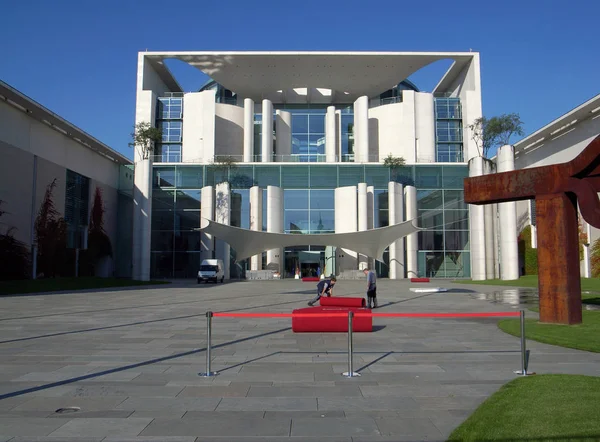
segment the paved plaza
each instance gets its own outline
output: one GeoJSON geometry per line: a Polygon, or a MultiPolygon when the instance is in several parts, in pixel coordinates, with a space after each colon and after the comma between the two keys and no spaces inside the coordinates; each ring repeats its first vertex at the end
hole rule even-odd
{"type": "MultiPolygon", "coordinates": [[[[519,339],[499,331],[494,318],[445,319],[419,318],[374,318],[374,332],[354,334],[355,367],[363,376],[350,379],[340,376],[347,368],[347,334],[294,334],[290,318],[213,318],[213,367],[220,375],[208,379],[197,375],[205,369],[206,311],[253,312],[287,312],[304,307],[315,291],[315,283],[288,280],[199,285],[184,283],[143,288],[7,297],[0,297],[0,442],[9,441],[254,441],[319,441],[332,442],[442,440],[502,384],[515,378],[513,371],[520,367],[519,339]]],[[[444,280],[434,284],[451,289],[446,293],[424,294],[410,292],[410,282],[379,280],[379,312],[478,312],[511,311],[520,308],[511,289],[498,301],[503,288],[453,284],[444,280]]],[[[599,375],[600,355],[531,342],[530,370],[539,373],[563,373],[599,375]]],[[[336,296],[362,296],[365,281],[341,281],[336,286],[336,296]]]]}

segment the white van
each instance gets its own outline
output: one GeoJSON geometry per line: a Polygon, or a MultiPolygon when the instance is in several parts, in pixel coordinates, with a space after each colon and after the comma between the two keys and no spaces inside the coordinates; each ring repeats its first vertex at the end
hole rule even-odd
{"type": "Polygon", "coordinates": [[[224,268],[223,261],[219,259],[207,259],[202,261],[200,268],[198,272],[197,279],[198,285],[203,281],[207,282],[210,281],[214,281],[216,284],[219,280],[222,284],[224,281],[224,268]]]}

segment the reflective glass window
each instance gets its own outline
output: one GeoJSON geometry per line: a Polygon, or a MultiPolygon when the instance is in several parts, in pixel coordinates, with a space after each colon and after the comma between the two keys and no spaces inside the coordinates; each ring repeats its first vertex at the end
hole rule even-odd
{"type": "Polygon", "coordinates": [[[441,210],[443,206],[442,195],[442,190],[417,190],[417,207],[419,210],[423,210],[427,209],[432,210],[441,210]]]}
{"type": "Polygon", "coordinates": [[[442,211],[432,210],[418,210],[418,217],[417,226],[424,228],[436,228],[440,229],[444,228],[444,220],[442,211]]]}
{"type": "Polygon", "coordinates": [[[190,211],[192,210],[178,210],[175,212],[174,225],[174,231],[185,230],[191,230],[200,228],[200,222],[201,212],[198,210],[190,211]]]}
{"type": "Polygon", "coordinates": [[[154,229],[151,233],[151,247],[152,251],[173,251],[173,231],[154,231],[154,229]]]}
{"type": "Polygon", "coordinates": [[[309,187],[309,168],[306,166],[282,166],[282,188],[287,189],[291,188],[294,189],[301,188],[305,189],[309,187]]]}
{"type": "Polygon", "coordinates": [[[281,187],[280,178],[280,166],[260,166],[256,165],[255,168],[255,185],[265,188],[270,185],[281,187]]]}
{"type": "Polygon", "coordinates": [[[467,208],[463,210],[447,210],[444,212],[445,222],[445,228],[451,230],[468,230],[469,226],[469,212],[467,208]]]}
{"type": "Polygon", "coordinates": [[[443,231],[439,230],[429,230],[427,231],[422,231],[418,232],[418,246],[420,250],[444,250],[443,231]]]}
{"type": "Polygon", "coordinates": [[[152,211],[165,210],[169,210],[174,208],[174,195],[175,191],[171,190],[164,190],[160,188],[155,188],[152,193],[152,211]]]}
{"type": "Polygon", "coordinates": [[[317,189],[321,188],[328,189],[335,189],[337,186],[337,182],[338,178],[337,176],[338,170],[337,166],[320,165],[316,166],[309,166],[310,174],[310,186],[306,186],[312,189],[317,189]]]}
{"type": "Polygon", "coordinates": [[[181,178],[181,182],[179,187],[195,189],[203,188],[203,168],[200,166],[194,166],[184,167],[178,166],[178,171],[181,178]]]}
{"type": "Polygon", "coordinates": [[[320,233],[335,232],[335,216],[333,210],[314,210],[310,212],[310,227],[311,233],[320,233]]]}
{"type": "Polygon", "coordinates": [[[459,231],[445,230],[445,250],[463,250],[468,249],[469,237],[469,231],[459,231]]]}
{"type": "Polygon", "coordinates": [[[309,121],[310,133],[313,134],[324,134],[325,132],[325,116],[323,115],[310,115],[309,117],[309,121]]]}
{"type": "Polygon", "coordinates": [[[297,133],[305,133],[305,134],[309,132],[308,119],[308,115],[303,114],[297,115],[299,114],[292,114],[292,133],[296,134],[297,133]]]}
{"type": "Polygon", "coordinates": [[[442,166],[415,166],[416,184],[416,188],[442,188],[442,166]]]}
{"type": "Polygon", "coordinates": [[[466,209],[467,207],[464,201],[464,192],[459,190],[444,190],[444,208],[453,210],[460,209],[466,209]]]}
{"type": "Polygon", "coordinates": [[[152,211],[151,230],[168,230],[172,231],[174,228],[174,211],[152,211]]]}
{"type": "Polygon", "coordinates": [[[154,177],[153,182],[153,187],[176,187],[176,174],[175,167],[154,167],[153,173],[154,177]]]}
{"type": "Polygon", "coordinates": [[[187,209],[196,210],[200,210],[201,206],[200,204],[201,196],[201,190],[186,190],[184,191],[176,191],[176,209],[180,210],[187,209]]]}
{"type": "Polygon", "coordinates": [[[233,189],[248,189],[255,185],[253,177],[253,166],[239,166],[231,171],[230,176],[230,184],[233,189]]]}
{"type": "Polygon", "coordinates": [[[357,166],[343,165],[345,166],[340,166],[338,171],[339,175],[339,187],[346,186],[356,185],[357,183],[364,182],[364,166],[357,166]]]}
{"type": "Polygon", "coordinates": [[[297,233],[309,233],[310,229],[309,212],[304,210],[286,210],[284,213],[284,228],[286,232],[297,233]]]}
{"type": "Polygon", "coordinates": [[[174,233],[174,249],[176,252],[187,251],[195,251],[197,252],[201,250],[201,231],[179,231],[174,233]]]}
{"type": "Polygon", "coordinates": [[[443,166],[443,187],[446,189],[464,189],[464,178],[468,177],[468,166],[443,166]]]}
{"type": "Polygon", "coordinates": [[[284,190],[284,210],[293,209],[309,209],[309,190],[284,190]]]}
{"type": "Polygon", "coordinates": [[[326,210],[335,208],[335,190],[310,190],[310,206],[311,210],[326,210]]]}

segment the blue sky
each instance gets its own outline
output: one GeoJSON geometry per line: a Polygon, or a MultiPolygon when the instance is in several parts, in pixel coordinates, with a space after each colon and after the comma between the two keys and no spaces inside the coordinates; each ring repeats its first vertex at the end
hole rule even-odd
{"type": "MultiPolygon", "coordinates": [[[[484,116],[513,112],[519,113],[529,134],[600,92],[600,45],[597,32],[600,2],[592,0],[558,1],[554,0],[485,2],[481,1],[332,1],[205,1],[105,0],[96,2],[77,0],[18,0],[3,3],[0,29],[1,79],[130,158],[133,154],[128,146],[134,120],[137,52],[147,50],[355,50],[394,51],[477,51],[481,53],[481,66],[484,116]]],[[[423,90],[431,90],[445,65],[441,62],[421,71],[411,78],[423,90]]],[[[177,76],[186,90],[193,90],[203,83],[202,75],[187,66],[175,66],[177,76]]]]}

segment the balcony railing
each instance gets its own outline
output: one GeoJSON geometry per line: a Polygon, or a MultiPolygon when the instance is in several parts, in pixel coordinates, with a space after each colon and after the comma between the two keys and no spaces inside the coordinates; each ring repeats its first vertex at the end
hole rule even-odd
{"type": "Polygon", "coordinates": [[[380,105],[385,105],[390,104],[401,103],[402,101],[402,96],[396,96],[398,97],[394,97],[380,98],[380,105]]]}

